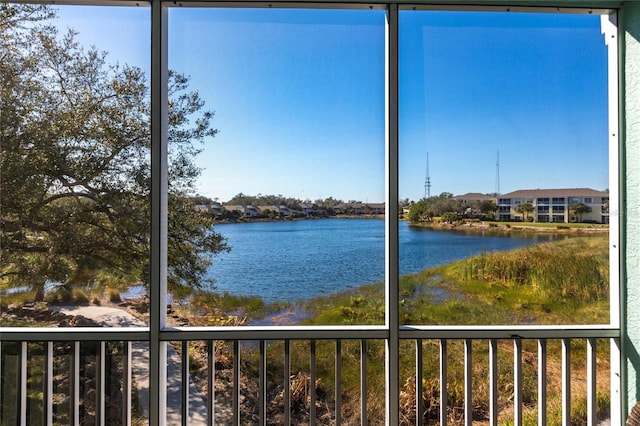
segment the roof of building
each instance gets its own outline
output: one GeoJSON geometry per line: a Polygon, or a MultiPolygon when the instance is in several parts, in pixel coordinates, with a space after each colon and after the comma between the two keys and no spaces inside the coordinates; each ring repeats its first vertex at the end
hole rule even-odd
{"type": "Polygon", "coordinates": [[[467,194],[453,196],[455,197],[452,197],[457,200],[471,200],[476,201],[495,200],[496,198],[495,196],[479,193],[465,193],[467,194]]]}
{"type": "Polygon", "coordinates": [[[540,189],[518,190],[508,193],[499,195],[499,198],[527,198],[550,197],[605,197],[609,195],[608,192],[595,190],[588,188],[566,188],[564,189],[540,189]]]}

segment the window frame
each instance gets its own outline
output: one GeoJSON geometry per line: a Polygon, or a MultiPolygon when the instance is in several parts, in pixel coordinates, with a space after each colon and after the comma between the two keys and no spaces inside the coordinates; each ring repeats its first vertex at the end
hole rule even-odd
{"type": "MultiPolygon", "coordinates": [[[[400,10],[505,11],[514,12],[599,13],[602,17],[602,25],[609,48],[609,141],[610,229],[610,324],[576,327],[576,336],[585,335],[592,329],[602,330],[613,338],[619,338],[621,321],[620,272],[621,268],[620,243],[620,183],[625,179],[620,174],[621,145],[620,140],[618,35],[616,2],[525,1],[519,6],[484,6],[481,1],[465,0],[452,1],[440,0],[430,5],[407,1],[385,2],[343,2],[336,0],[321,3],[299,0],[274,3],[249,1],[221,2],[213,1],[191,2],[175,2],[171,0],[154,0],[150,3],[151,35],[151,76],[150,80],[151,102],[151,236],[149,305],[150,315],[148,327],[112,328],[70,328],[52,329],[1,328],[0,332],[9,333],[12,340],[36,341],[58,339],[89,341],[99,339],[149,342],[150,424],[161,424],[166,405],[166,395],[161,384],[166,382],[166,346],[170,340],[229,339],[249,340],[256,339],[344,339],[361,338],[386,340],[387,350],[386,418],[388,424],[399,417],[397,404],[399,393],[398,375],[400,339],[445,336],[452,338],[465,338],[481,328],[468,326],[448,327],[402,326],[398,322],[399,313],[398,286],[399,282],[398,195],[398,108],[398,41],[398,14],[400,10]],[[205,327],[167,327],[167,240],[168,156],[168,7],[191,6],[203,7],[243,7],[342,8],[383,9],[387,10],[386,39],[385,118],[386,124],[385,163],[385,218],[385,287],[386,301],[385,324],[377,326],[321,326],[205,327]]],[[[612,343],[611,364],[612,377],[611,393],[622,400],[620,348],[612,343]],[[618,371],[617,381],[612,379],[618,371]]],[[[65,4],[134,6],[138,3],[127,0],[88,1],[65,2],[65,4]]],[[[498,336],[511,336],[515,327],[483,327],[498,336]]],[[[611,399],[611,418],[621,418],[621,402],[611,399]]],[[[534,326],[536,330],[546,329],[551,337],[555,331],[566,330],[567,326],[554,327],[534,326]]],[[[517,327],[519,333],[525,338],[531,328],[517,327]]]]}

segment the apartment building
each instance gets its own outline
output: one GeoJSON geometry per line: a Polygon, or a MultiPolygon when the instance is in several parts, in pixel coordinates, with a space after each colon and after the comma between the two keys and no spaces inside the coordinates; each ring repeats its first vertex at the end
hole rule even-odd
{"type": "Polygon", "coordinates": [[[589,223],[609,223],[609,193],[588,188],[568,188],[566,189],[549,189],[519,190],[500,195],[497,202],[498,210],[498,219],[502,221],[523,220],[531,220],[535,222],[556,223],[582,222],[589,223]],[[529,204],[533,207],[533,211],[522,213],[516,209],[522,204],[529,204]],[[588,207],[577,211],[573,206],[582,205],[588,207]]]}

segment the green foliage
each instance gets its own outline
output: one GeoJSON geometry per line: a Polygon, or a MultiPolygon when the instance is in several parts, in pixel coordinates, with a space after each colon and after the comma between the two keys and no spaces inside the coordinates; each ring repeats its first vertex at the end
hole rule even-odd
{"type": "Polygon", "coordinates": [[[86,290],[78,288],[76,288],[72,290],[72,297],[75,303],[78,304],[88,304],[89,302],[89,295],[86,290]]]}
{"type": "Polygon", "coordinates": [[[577,216],[577,221],[580,222],[582,221],[582,215],[583,215],[592,211],[591,207],[583,203],[574,203],[576,204],[571,204],[569,207],[569,212],[573,215],[577,216]]]}
{"type": "MultiPolygon", "coordinates": [[[[237,316],[241,316],[250,321],[263,318],[268,314],[280,311],[291,307],[289,303],[282,303],[266,304],[262,298],[255,296],[240,296],[227,293],[221,294],[203,290],[195,290],[190,298],[190,302],[188,307],[191,311],[190,316],[206,316],[214,318],[225,313],[232,313],[237,316]]],[[[208,325],[223,325],[216,323],[212,323],[208,325]]]]}
{"type": "Polygon", "coordinates": [[[534,212],[535,211],[535,207],[530,203],[520,203],[522,204],[518,204],[515,208],[515,211],[523,216],[523,221],[528,221],[528,215],[534,212]]]}
{"type": "Polygon", "coordinates": [[[438,196],[434,196],[429,198],[424,198],[413,204],[410,209],[407,219],[411,222],[415,223],[424,222],[432,222],[435,217],[443,217],[445,222],[452,223],[463,217],[489,217],[498,209],[494,201],[478,201],[469,203],[465,203],[461,200],[454,199],[451,193],[444,192],[438,196]]]}
{"type": "Polygon", "coordinates": [[[304,304],[304,309],[315,314],[308,322],[315,324],[351,324],[355,325],[370,324],[380,324],[384,323],[384,290],[381,283],[362,286],[355,290],[347,290],[333,295],[314,298],[304,304]]]}
{"type": "Polygon", "coordinates": [[[465,274],[467,279],[476,279],[491,282],[499,282],[509,286],[526,287],[541,293],[554,300],[563,300],[567,303],[580,304],[607,299],[609,290],[608,281],[608,261],[605,256],[606,247],[599,243],[598,251],[585,250],[591,241],[576,239],[570,244],[542,244],[515,251],[479,255],[465,261],[465,274]]]}
{"type": "MultiPolygon", "coordinates": [[[[80,47],[72,30],[62,34],[53,25],[54,12],[47,6],[1,3],[0,8],[0,76],[2,91],[0,98],[0,126],[2,141],[0,148],[0,186],[3,193],[12,197],[2,197],[0,286],[5,287],[28,287],[34,290],[36,299],[42,300],[46,281],[77,285],[96,284],[98,274],[131,283],[138,281],[148,284],[148,262],[150,250],[150,114],[149,87],[142,69],[128,65],[109,65],[106,52],[80,47]]],[[[194,212],[191,204],[185,201],[193,192],[194,183],[200,172],[193,159],[201,151],[196,145],[215,135],[216,130],[211,127],[212,113],[203,109],[204,104],[197,92],[188,90],[188,78],[170,71],[169,80],[169,278],[170,288],[181,295],[201,286],[210,256],[226,248],[223,239],[211,229],[211,220],[194,212]]]]}

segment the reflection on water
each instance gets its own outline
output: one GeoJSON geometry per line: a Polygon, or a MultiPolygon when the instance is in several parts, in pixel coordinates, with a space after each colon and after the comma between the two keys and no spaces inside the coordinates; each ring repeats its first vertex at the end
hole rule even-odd
{"type": "MultiPolygon", "coordinates": [[[[302,300],[383,280],[385,268],[385,246],[384,221],[376,219],[327,219],[313,220],[231,224],[217,225],[216,230],[226,237],[232,250],[214,259],[209,275],[215,279],[215,290],[238,295],[258,295],[268,302],[302,300]]],[[[405,222],[401,222],[399,235],[400,247],[400,274],[416,273],[424,269],[475,255],[483,251],[497,251],[508,250],[558,238],[551,234],[511,234],[503,236],[466,232],[436,231],[425,228],[409,227],[405,222]]]]}

